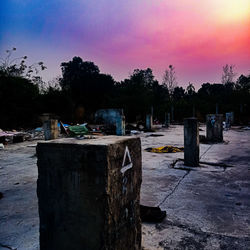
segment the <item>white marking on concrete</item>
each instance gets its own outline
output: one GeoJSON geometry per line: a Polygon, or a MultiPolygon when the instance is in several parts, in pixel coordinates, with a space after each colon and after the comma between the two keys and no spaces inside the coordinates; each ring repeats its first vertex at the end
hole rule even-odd
{"type": "Polygon", "coordinates": [[[128,147],[126,146],[124,155],[123,160],[121,171],[122,174],[124,175],[125,172],[133,167],[133,165],[130,154],[128,147]],[[125,163],[128,156],[129,164],[125,165],[125,163]]]}

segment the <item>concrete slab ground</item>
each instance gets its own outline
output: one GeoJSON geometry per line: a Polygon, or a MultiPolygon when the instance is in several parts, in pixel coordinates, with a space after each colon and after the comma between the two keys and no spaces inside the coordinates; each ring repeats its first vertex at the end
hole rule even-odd
{"type": "MultiPolygon", "coordinates": [[[[201,162],[217,163],[213,165],[203,165],[208,167],[193,169],[185,169],[182,162],[176,160],[184,157],[184,153],[153,153],[143,150],[149,147],[155,147],[167,145],[183,146],[183,126],[176,126],[163,130],[155,132],[164,136],[154,137],[147,133],[140,135],[142,143],[143,179],[141,193],[141,205],[158,206],[167,211],[167,218],[161,223],[155,224],[143,223],[143,250],[160,249],[233,249],[246,250],[250,248],[250,131],[234,128],[224,132],[224,142],[216,144],[200,144],[200,158],[201,162]],[[224,168],[220,163],[226,164],[224,168]]],[[[39,223],[36,190],[37,171],[35,151],[35,142],[26,142],[10,145],[0,152],[0,192],[4,193],[0,203],[0,249],[9,249],[28,250],[39,249],[39,223]]],[[[205,135],[205,127],[201,126],[200,134],[205,135]]]]}

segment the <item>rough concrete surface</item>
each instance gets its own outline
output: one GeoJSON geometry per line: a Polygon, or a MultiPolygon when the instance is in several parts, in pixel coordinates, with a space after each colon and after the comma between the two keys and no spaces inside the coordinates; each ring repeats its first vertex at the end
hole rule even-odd
{"type": "Polygon", "coordinates": [[[141,179],[141,144],[139,138],[114,136],[85,140],[78,140],[76,144],[71,143],[76,139],[63,139],[51,141],[44,143],[38,143],[37,149],[38,167],[38,178],[37,187],[40,221],[40,250],[67,250],[92,249],[115,250],[122,249],[126,245],[128,249],[135,250],[141,250],[141,244],[140,193],[141,179]]]}
{"type": "MultiPolygon", "coordinates": [[[[142,230],[142,243],[143,249],[227,249],[246,250],[250,248],[250,131],[233,128],[224,132],[224,142],[215,144],[200,144],[201,167],[196,169],[190,168],[185,168],[182,161],[175,161],[179,158],[183,159],[184,153],[161,154],[146,152],[144,148],[168,145],[183,146],[183,126],[170,126],[167,130],[157,131],[164,136],[155,137],[147,136],[151,133],[141,135],[142,147],[142,173],[141,204],[153,206],[159,205],[162,209],[167,211],[167,217],[162,223],[156,224],[143,223],[142,230]],[[211,166],[205,163],[216,163],[211,166]]],[[[0,152],[0,192],[4,193],[0,203],[0,249],[17,249],[28,250],[39,249],[39,223],[36,191],[37,171],[35,152],[35,147],[28,147],[33,141],[10,145],[0,152]]],[[[200,134],[205,134],[205,127],[201,126],[200,134]]]]}

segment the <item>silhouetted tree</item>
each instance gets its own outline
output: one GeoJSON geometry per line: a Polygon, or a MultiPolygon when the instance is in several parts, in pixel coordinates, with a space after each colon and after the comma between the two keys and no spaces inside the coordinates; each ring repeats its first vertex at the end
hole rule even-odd
{"type": "Polygon", "coordinates": [[[61,63],[62,77],[60,84],[63,90],[67,90],[70,89],[74,91],[76,91],[80,89],[82,89],[84,79],[89,78],[95,76],[97,76],[100,72],[99,68],[93,62],[85,61],[85,62],[79,57],[75,57],[71,60],[73,61],[65,62],[61,63]]]}
{"type": "Polygon", "coordinates": [[[23,126],[31,126],[36,124],[39,90],[40,87],[43,87],[43,83],[42,78],[38,76],[39,70],[45,70],[46,68],[42,62],[32,64],[28,66],[26,63],[27,56],[13,58],[13,54],[16,50],[16,48],[12,48],[11,50],[6,50],[6,56],[1,58],[0,59],[0,111],[1,115],[0,120],[0,124],[1,128],[17,128],[23,126]]]}
{"type": "Polygon", "coordinates": [[[2,75],[16,77],[23,77],[32,80],[36,80],[37,74],[39,73],[39,69],[43,71],[43,70],[47,69],[43,62],[34,63],[30,65],[27,65],[26,62],[27,56],[25,56],[13,58],[13,54],[16,50],[16,48],[12,48],[11,50],[6,50],[6,54],[8,54],[4,57],[0,58],[0,74],[2,75]]]}
{"type": "Polygon", "coordinates": [[[151,112],[151,107],[154,106],[154,117],[163,121],[165,113],[173,110],[175,121],[182,122],[184,117],[190,116],[196,113],[201,121],[205,121],[205,115],[209,113],[214,113],[217,102],[221,113],[235,111],[235,116],[237,121],[243,123],[250,121],[250,75],[247,76],[241,75],[236,82],[233,82],[235,75],[233,66],[225,65],[223,68],[222,84],[218,84],[204,83],[196,93],[194,85],[190,83],[185,90],[177,85],[175,70],[171,64],[166,71],[161,86],[155,78],[151,69],[135,69],[128,79],[120,82],[115,82],[111,75],[100,73],[99,67],[92,62],[84,61],[79,57],[74,57],[71,61],[61,63],[62,77],[58,77],[46,84],[38,74],[37,76],[38,71],[46,68],[42,62],[37,63],[27,66],[26,62],[27,56],[12,59],[16,49],[8,50],[6,57],[0,59],[0,128],[17,128],[23,126],[36,126],[37,115],[44,112],[54,113],[60,117],[63,121],[70,122],[81,122],[85,119],[89,119],[95,110],[101,108],[123,108],[126,116],[126,121],[144,120],[147,113],[151,112]],[[79,115],[75,120],[73,116],[76,110],[81,110],[81,114],[85,113],[85,118],[79,115]]]}
{"type": "Polygon", "coordinates": [[[101,74],[99,68],[92,62],[87,61],[83,61],[80,57],[74,57],[71,61],[62,63],[61,65],[62,73],[62,77],[60,81],[60,85],[63,91],[67,92],[71,97],[74,103],[75,109],[79,106],[85,107],[86,115],[87,117],[95,110],[99,108],[106,107],[109,100],[108,95],[113,91],[114,85],[114,81],[111,75],[101,74]]]}
{"type": "Polygon", "coordinates": [[[22,77],[8,76],[4,75],[0,75],[0,112],[1,114],[0,119],[1,129],[10,129],[24,127],[34,126],[36,121],[37,109],[37,99],[39,95],[39,91],[38,87],[30,80],[22,77]]]}
{"type": "Polygon", "coordinates": [[[131,75],[129,79],[126,79],[120,83],[116,85],[117,94],[114,100],[118,108],[119,107],[123,107],[125,111],[126,116],[130,121],[135,120],[136,116],[139,115],[143,117],[147,113],[148,113],[152,104],[153,104],[154,94],[153,94],[155,87],[158,83],[154,78],[151,68],[148,68],[144,70],[135,69],[131,75]]]}
{"type": "Polygon", "coordinates": [[[169,65],[169,69],[166,70],[164,75],[163,78],[163,85],[165,85],[168,89],[171,99],[172,98],[174,91],[175,87],[177,86],[177,82],[175,69],[173,65],[169,65]]]}
{"type": "Polygon", "coordinates": [[[148,68],[145,70],[135,69],[133,73],[130,77],[130,79],[131,83],[136,85],[141,86],[148,88],[152,88],[155,82],[154,77],[152,71],[152,69],[148,68]]]}
{"type": "Polygon", "coordinates": [[[193,84],[191,83],[190,82],[186,89],[186,91],[187,95],[191,96],[195,94],[195,88],[193,84]]]}
{"type": "Polygon", "coordinates": [[[249,92],[250,90],[250,75],[247,76],[241,75],[238,79],[236,83],[236,87],[237,89],[241,89],[245,90],[249,92]]]}
{"type": "Polygon", "coordinates": [[[222,80],[222,84],[231,83],[234,81],[234,77],[237,75],[234,71],[235,66],[234,65],[230,65],[226,64],[227,65],[223,66],[222,80]]]}

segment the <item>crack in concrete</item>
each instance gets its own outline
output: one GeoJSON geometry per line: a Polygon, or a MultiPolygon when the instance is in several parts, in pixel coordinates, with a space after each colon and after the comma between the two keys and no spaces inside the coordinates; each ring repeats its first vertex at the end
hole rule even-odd
{"type": "MultiPolygon", "coordinates": [[[[187,171],[177,183],[170,193],[156,206],[158,206],[162,205],[172,194],[173,196],[173,194],[184,179],[190,172],[190,170],[185,170],[187,171]]],[[[174,167],[174,166],[178,161],[179,160],[175,160],[171,165],[171,167],[175,168],[174,167]]]]}
{"type": "MultiPolygon", "coordinates": [[[[211,238],[213,237],[221,241],[224,241],[224,243],[228,242],[230,243],[234,242],[238,240],[244,241],[247,245],[250,241],[250,237],[239,237],[226,235],[217,233],[207,232],[202,231],[200,228],[193,228],[189,226],[176,221],[165,220],[163,223],[155,225],[155,228],[160,231],[167,229],[168,229],[168,226],[175,227],[176,227],[183,230],[188,232],[193,235],[197,237],[197,236],[200,237],[200,241],[204,241],[204,244],[207,238],[211,238]]],[[[164,241],[159,242],[159,245],[164,247],[164,244],[166,240],[162,240],[164,241]]],[[[236,248],[231,248],[234,249],[236,248]]]]}
{"type": "MultiPolygon", "coordinates": [[[[175,169],[186,170],[198,170],[200,168],[204,168],[204,166],[201,166],[204,165],[208,165],[216,167],[220,167],[223,168],[223,171],[220,172],[225,172],[227,168],[230,168],[235,167],[235,166],[223,163],[224,162],[211,162],[199,161],[200,164],[202,164],[198,167],[191,167],[187,166],[181,167],[176,168],[173,164],[173,168],[175,169]]],[[[179,158],[176,162],[175,164],[179,161],[183,161],[184,163],[184,159],[179,158]]],[[[213,172],[212,170],[211,172],[213,172]]]]}
{"type": "Polygon", "coordinates": [[[212,145],[200,156],[199,160],[200,159],[210,150],[213,145],[212,145]]]}
{"type": "Polygon", "coordinates": [[[207,162],[201,161],[198,163],[202,164],[214,166],[219,167],[228,168],[235,167],[235,166],[223,163],[224,162],[207,162]]]}

